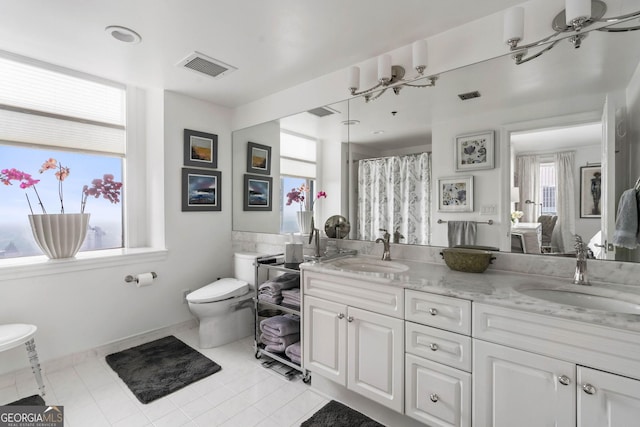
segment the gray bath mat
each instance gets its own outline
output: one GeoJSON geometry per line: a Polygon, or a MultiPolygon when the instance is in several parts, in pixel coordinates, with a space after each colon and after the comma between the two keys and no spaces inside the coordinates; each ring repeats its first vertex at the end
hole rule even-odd
{"type": "Polygon", "coordinates": [[[145,404],[167,395],[201,379],[218,372],[222,367],[173,336],[169,336],[148,343],[106,356],[106,361],[132,391],[139,401],[145,404]]]}
{"type": "Polygon", "coordinates": [[[23,398],[11,403],[6,404],[6,406],[44,406],[45,402],[43,398],[39,395],[34,395],[27,397],[23,398]]]}
{"type": "Polygon", "coordinates": [[[385,427],[385,426],[371,419],[363,414],[336,401],[332,400],[315,413],[312,417],[302,423],[300,427],[385,427]]]}

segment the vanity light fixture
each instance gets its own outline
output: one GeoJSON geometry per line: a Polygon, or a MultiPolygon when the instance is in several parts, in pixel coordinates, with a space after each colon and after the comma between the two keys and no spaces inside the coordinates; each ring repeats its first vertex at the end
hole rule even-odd
{"type": "MultiPolygon", "coordinates": [[[[635,12],[615,17],[603,18],[607,10],[606,4],[600,0],[566,0],[565,9],[555,16],[552,22],[552,28],[555,32],[547,37],[532,43],[521,46],[517,45],[523,39],[524,29],[524,8],[518,6],[507,10],[504,16],[504,41],[514,53],[513,57],[517,65],[527,62],[540,56],[545,52],[553,48],[561,39],[557,39],[535,54],[527,57],[528,49],[540,46],[564,33],[576,32],[568,40],[575,48],[579,48],[587,35],[580,31],[597,22],[603,23],[616,24],[628,19],[640,16],[640,11],[635,12]]],[[[640,25],[611,28],[609,27],[595,29],[606,32],[622,32],[640,30],[640,25]]]]}
{"type": "Polygon", "coordinates": [[[412,50],[413,66],[419,75],[411,79],[404,79],[405,73],[405,67],[398,65],[392,65],[390,55],[385,54],[378,57],[378,83],[370,88],[362,91],[358,91],[360,83],[360,68],[356,66],[350,68],[348,74],[348,88],[352,96],[364,95],[365,101],[370,102],[380,97],[388,88],[392,88],[394,93],[398,95],[402,87],[406,86],[422,88],[435,86],[436,76],[427,77],[428,83],[424,84],[417,84],[413,82],[424,77],[424,72],[427,62],[427,45],[425,40],[420,40],[412,43],[412,50]],[[372,92],[379,88],[384,88],[375,95],[372,92]]]}

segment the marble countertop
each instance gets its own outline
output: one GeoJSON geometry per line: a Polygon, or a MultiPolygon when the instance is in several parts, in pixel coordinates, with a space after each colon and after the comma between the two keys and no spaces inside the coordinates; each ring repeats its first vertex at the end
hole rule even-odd
{"type": "Polygon", "coordinates": [[[590,287],[572,284],[573,271],[567,271],[567,279],[559,279],[547,276],[515,273],[489,269],[483,273],[468,273],[452,271],[444,264],[431,263],[403,260],[393,260],[409,267],[407,271],[397,273],[356,272],[343,268],[336,261],[301,263],[301,269],[355,278],[364,279],[374,283],[383,284],[458,298],[536,313],[631,331],[640,332],[640,315],[617,313],[600,310],[588,309],[546,301],[525,295],[518,291],[526,288],[568,290],[624,300],[640,304],[640,286],[619,285],[610,283],[592,282],[590,287]]]}

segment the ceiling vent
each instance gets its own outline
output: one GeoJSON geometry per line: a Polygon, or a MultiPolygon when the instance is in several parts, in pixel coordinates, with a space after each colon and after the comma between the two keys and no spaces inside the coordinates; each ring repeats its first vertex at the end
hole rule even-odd
{"type": "Polygon", "coordinates": [[[333,109],[329,107],[319,107],[306,111],[309,113],[314,115],[318,117],[323,117],[338,113],[338,111],[333,109]]]}
{"type": "Polygon", "coordinates": [[[460,94],[457,96],[462,100],[466,100],[476,98],[478,98],[482,95],[478,92],[480,91],[473,91],[471,92],[460,94]]]}
{"type": "Polygon", "coordinates": [[[177,65],[213,78],[220,78],[238,69],[237,68],[225,63],[202,54],[198,52],[194,52],[178,63],[177,65]]]}

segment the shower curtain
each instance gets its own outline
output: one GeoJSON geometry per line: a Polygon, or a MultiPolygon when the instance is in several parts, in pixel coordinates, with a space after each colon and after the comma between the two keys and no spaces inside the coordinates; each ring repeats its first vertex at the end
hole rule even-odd
{"type": "Polygon", "coordinates": [[[430,224],[431,196],[431,153],[421,153],[415,155],[397,156],[360,160],[358,166],[358,208],[357,238],[361,240],[374,240],[382,235],[381,229],[386,229],[394,237],[402,236],[398,243],[429,245],[431,236],[430,224]]]}

